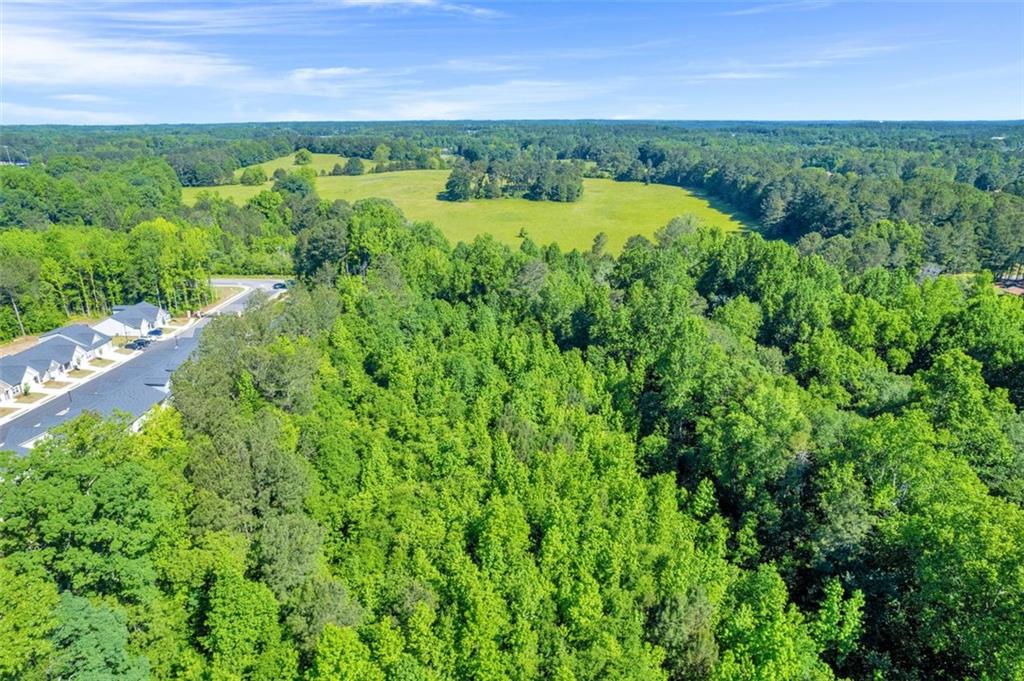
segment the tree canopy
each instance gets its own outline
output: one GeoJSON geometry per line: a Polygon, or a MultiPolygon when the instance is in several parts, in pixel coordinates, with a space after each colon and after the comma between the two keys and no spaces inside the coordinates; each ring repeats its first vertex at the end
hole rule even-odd
{"type": "Polygon", "coordinates": [[[851,275],[783,243],[707,230],[691,220],[673,221],[652,241],[636,237],[618,257],[523,244],[517,251],[486,237],[452,246],[431,225],[411,223],[388,201],[325,205],[297,235],[294,261],[301,283],[283,304],[256,304],[243,317],[218,319],[202,336],[198,353],[173,376],[173,399],[134,436],[120,423],[86,416],[62,428],[25,457],[4,459],[0,496],[0,598],[5,606],[0,674],[38,679],[59,668],[65,678],[252,678],[283,679],[494,678],[654,679],[1013,678],[1023,673],[1024,445],[1015,345],[985,344],[974,330],[1018,324],[1022,301],[995,296],[987,279],[964,285],[946,276],[920,283],[904,269],[876,267],[851,275]]]}

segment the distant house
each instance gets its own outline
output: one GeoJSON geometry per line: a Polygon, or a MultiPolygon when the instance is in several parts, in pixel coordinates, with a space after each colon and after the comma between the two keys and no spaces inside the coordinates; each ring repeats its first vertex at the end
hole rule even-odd
{"type": "Polygon", "coordinates": [[[86,361],[105,354],[111,349],[111,336],[100,332],[85,324],[74,324],[58,328],[44,334],[40,337],[41,341],[56,339],[70,341],[80,346],[84,352],[84,357],[86,361]]]}
{"type": "Polygon", "coordinates": [[[142,336],[147,334],[150,330],[163,327],[170,322],[170,314],[164,309],[144,301],[131,306],[115,306],[113,315],[91,327],[99,333],[109,336],[142,336]]]}

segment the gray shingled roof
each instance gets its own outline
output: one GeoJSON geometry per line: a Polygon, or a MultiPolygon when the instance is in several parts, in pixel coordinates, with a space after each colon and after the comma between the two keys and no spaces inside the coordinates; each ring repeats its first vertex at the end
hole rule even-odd
{"type": "Polygon", "coordinates": [[[49,337],[41,339],[39,343],[15,355],[31,359],[46,359],[55,361],[61,364],[66,364],[74,360],[75,352],[81,350],[81,346],[76,342],[58,337],[49,337]]]}
{"type": "Polygon", "coordinates": [[[162,312],[161,308],[146,301],[127,306],[114,306],[114,311],[112,318],[122,323],[135,328],[139,328],[141,320],[144,320],[151,325],[155,325],[157,321],[158,315],[162,312]]]}
{"type": "Polygon", "coordinates": [[[44,355],[31,353],[27,350],[3,358],[0,362],[0,365],[16,367],[23,376],[25,367],[29,367],[41,374],[49,370],[55,361],[53,358],[44,355]]]}
{"type": "Polygon", "coordinates": [[[25,365],[13,363],[8,361],[8,357],[0,358],[0,383],[7,386],[18,385],[23,381],[25,372],[25,365]]]}
{"type": "Polygon", "coordinates": [[[111,338],[97,331],[91,327],[85,324],[74,324],[60,327],[44,334],[40,337],[44,339],[58,337],[62,337],[74,342],[88,350],[92,350],[102,346],[109,342],[111,338]]]}

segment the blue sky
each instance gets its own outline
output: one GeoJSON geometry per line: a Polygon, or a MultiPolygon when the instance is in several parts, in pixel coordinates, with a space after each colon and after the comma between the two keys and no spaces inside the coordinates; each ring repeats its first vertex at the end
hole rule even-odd
{"type": "Polygon", "coordinates": [[[2,123],[118,123],[509,118],[734,119],[1024,119],[1024,2],[882,3],[803,0],[756,2],[496,2],[464,0],[303,0],[243,2],[96,0],[2,0],[2,123]]]}

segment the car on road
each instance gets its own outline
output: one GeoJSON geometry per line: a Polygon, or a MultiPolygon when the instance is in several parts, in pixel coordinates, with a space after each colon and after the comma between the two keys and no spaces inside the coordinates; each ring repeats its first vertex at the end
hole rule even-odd
{"type": "Polygon", "coordinates": [[[288,285],[284,282],[278,282],[274,283],[272,288],[276,290],[280,290],[287,289],[288,285]]]}
{"type": "Polygon", "coordinates": [[[148,332],[148,336],[157,337],[159,337],[163,335],[163,333],[162,329],[157,328],[149,330],[148,332]]]}

